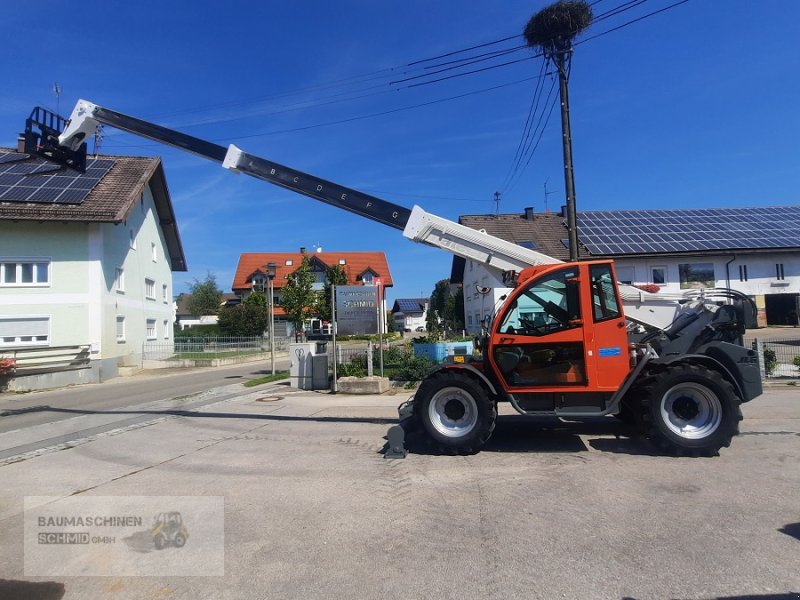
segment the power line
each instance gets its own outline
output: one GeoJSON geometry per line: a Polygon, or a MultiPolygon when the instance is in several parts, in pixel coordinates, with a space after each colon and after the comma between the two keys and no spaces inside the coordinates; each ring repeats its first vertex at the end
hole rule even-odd
{"type": "Polygon", "coordinates": [[[653,16],[659,14],[683,4],[687,3],[690,0],[681,0],[666,7],[656,10],[608,30],[586,38],[575,44],[578,45],[606,35],[653,16]]]}

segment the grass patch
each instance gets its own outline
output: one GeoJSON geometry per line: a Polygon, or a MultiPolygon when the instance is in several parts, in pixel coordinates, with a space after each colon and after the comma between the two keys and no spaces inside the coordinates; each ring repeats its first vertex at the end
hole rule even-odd
{"type": "Polygon", "coordinates": [[[246,387],[252,387],[279,380],[287,378],[289,375],[289,371],[278,371],[273,375],[269,375],[262,377],[249,380],[243,384],[246,387]]]}

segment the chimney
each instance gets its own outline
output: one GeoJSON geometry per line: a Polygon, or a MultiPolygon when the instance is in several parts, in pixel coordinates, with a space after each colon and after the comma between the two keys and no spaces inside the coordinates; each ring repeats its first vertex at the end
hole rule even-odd
{"type": "Polygon", "coordinates": [[[25,139],[25,134],[21,132],[18,136],[17,152],[22,153],[24,153],[25,139]]]}
{"type": "Polygon", "coordinates": [[[301,254],[305,254],[306,252],[306,248],[304,247],[300,247],[300,252],[301,254]]]}
{"type": "Polygon", "coordinates": [[[566,205],[562,205],[561,210],[561,217],[563,218],[567,218],[567,207],[566,205]]]}
{"type": "Polygon", "coordinates": [[[524,214],[525,220],[531,221],[535,219],[533,207],[526,207],[524,210],[524,214]]]}

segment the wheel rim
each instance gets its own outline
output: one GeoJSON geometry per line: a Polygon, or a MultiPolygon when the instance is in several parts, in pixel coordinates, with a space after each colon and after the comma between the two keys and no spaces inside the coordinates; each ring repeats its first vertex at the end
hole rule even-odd
{"type": "Polygon", "coordinates": [[[429,415],[430,421],[436,431],[447,437],[454,438],[463,437],[474,429],[478,421],[478,410],[477,405],[473,397],[463,389],[454,387],[447,387],[434,394],[429,404],[429,415]]]}
{"type": "Polygon", "coordinates": [[[693,383],[682,383],[673,387],[663,396],[660,408],[662,419],[667,428],[676,435],[686,439],[699,439],[704,438],[716,431],[722,421],[722,405],[716,393],[704,385],[693,383]]]}

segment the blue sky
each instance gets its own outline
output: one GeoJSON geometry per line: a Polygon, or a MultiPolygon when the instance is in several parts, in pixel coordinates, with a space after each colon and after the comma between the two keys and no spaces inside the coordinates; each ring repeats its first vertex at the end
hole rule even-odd
{"type": "MultiPolygon", "coordinates": [[[[565,202],[557,105],[528,164],[507,184],[542,66],[537,58],[417,87],[408,85],[534,55],[528,48],[462,68],[398,83],[393,82],[450,66],[442,63],[524,43],[520,35],[529,18],[548,3],[537,1],[472,2],[408,0],[402,3],[359,0],[287,2],[136,1],[127,3],[87,0],[80,2],[13,3],[5,7],[2,29],[4,84],[0,93],[0,145],[13,146],[33,105],[56,107],[53,82],[61,85],[60,112],[68,114],[78,97],[223,144],[233,143],[250,152],[407,206],[415,204],[444,217],[495,212],[494,191],[503,190],[500,212],[522,212],[527,205],[544,211],[544,185],[547,180],[551,211],[565,202]],[[519,34],[521,38],[415,65],[411,63],[519,34]]],[[[796,139],[800,123],[800,44],[796,33],[800,4],[792,0],[693,0],[575,47],[570,85],[578,210],[786,205],[799,203],[800,153],[796,139]]],[[[395,282],[388,299],[429,295],[436,281],[449,276],[451,255],[406,241],[399,232],[248,177],[236,177],[209,161],[107,129],[101,153],[162,156],[190,270],[175,275],[176,294],[210,271],[229,292],[239,253],[321,247],[327,251],[386,251],[395,282]]],[[[648,0],[593,25],[578,41],[674,3],[670,0],[648,0]]],[[[631,3],[624,0],[601,0],[593,5],[596,16],[631,3]]],[[[542,78],[546,94],[553,76],[542,78]]]]}

